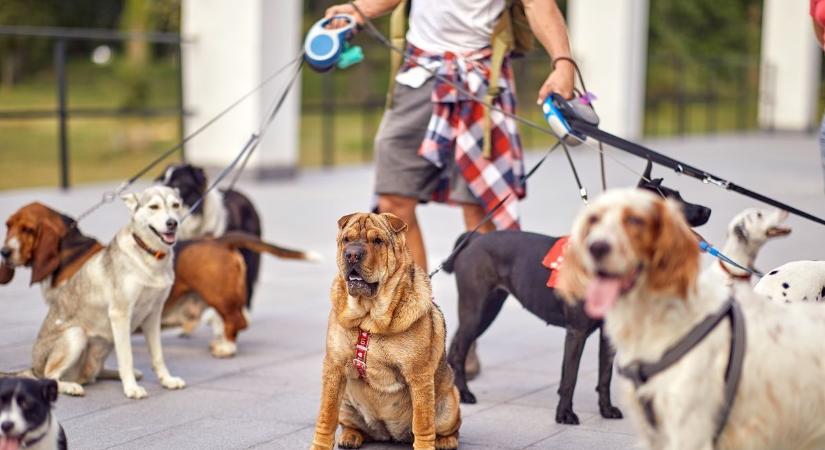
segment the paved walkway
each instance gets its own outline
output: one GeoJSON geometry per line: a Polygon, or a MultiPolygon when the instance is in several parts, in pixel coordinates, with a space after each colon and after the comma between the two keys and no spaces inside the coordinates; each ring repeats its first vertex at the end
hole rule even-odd
{"type": "MultiPolygon", "coordinates": [[[[351,167],[307,172],[291,182],[242,185],[262,211],[265,238],[281,244],[319,251],[327,260],[321,264],[287,262],[265,257],[252,315],[251,329],[241,334],[238,357],[218,361],[208,355],[209,330],[204,326],[190,339],[179,338],[174,331],[164,333],[164,348],[171,371],[189,382],[185,391],[162,391],[150,369],[149,358],[141,337],[134,337],[136,366],[148,375],[142,383],[149,390],[150,398],[136,402],[123,398],[119,382],[102,382],[88,388],[86,398],[61,397],[56,408],[73,449],[104,449],[307,448],[312,436],[319,398],[319,382],[328,304],[328,288],[334,273],[336,220],[343,214],[368,208],[372,175],[371,167],[351,167]]],[[[480,342],[483,374],[470,384],[480,403],[462,406],[461,448],[512,449],[635,449],[636,441],[630,420],[607,421],[599,417],[596,398],[596,339],[590,340],[583,358],[574,406],[583,423],[579,426],[560,426],[554,420],[563,344],[563,330],[542,323],[511,300],[480,342]]],[[[818,151],[813,136],[775,134],[650,142],[651,147],[819,215],[825,215],[818,151]]],[[[523,205],[524,229],[556,235],[566,233],[581,203],[563,154],[552,155],[530,183],[530,197],[523,205]]],[[[0,289],[4,314],[0,315],[0,371],[28,366],[30,348],[46,309],[37,288],[28,286],[29,271],[21,270],[12,284],[0,289]]],[[[711,222],[699,231],[721,247],[727,222],[744,207],[756,205],[752,200],[659,169],[667,184],[680,189],[686,199],[713,207],[711,222]]],[[[764,270],[791,259],[819,259],[825,252],[823,229],[802,219],[790,218],[793,236],[768,245],[756,263],[764,270]]],[[[0,217],[6,217],[26,202],[38,200],[75,215],[96,200],[106,185],[78,188],[67,194],[48,189],[0,193],[0,217]]],[[[460,230],[459,212],[445,206],[424,207],[420,214],[432,264],[446,256],[460,230]]],[[[85,232],[107,241],[127,218],[125,206],[116,203],[101,210],[81,225],[85,232]]],[[[451,276],[441,274],[434,279],[435,296],[445,312],[450,330],[455,330],[455,286],[451,276]]],[[[582,177],[595,194],[597,187],[597,164],[593,151],[583,148],[574,152],[582,177]]],[[[608,159],[610,186],[633,184],[639,177],[608,159]]],[[[644,162],[612,151],[620,161],[640,173],[644,162]]],[[[614,380],[614,403],[622,403],[614,380]]],[[[404,447],[369,445],[370,449],[404,447]]],[[[529,162],[537,161],[539,154],[530,154],[529,162]]]]}

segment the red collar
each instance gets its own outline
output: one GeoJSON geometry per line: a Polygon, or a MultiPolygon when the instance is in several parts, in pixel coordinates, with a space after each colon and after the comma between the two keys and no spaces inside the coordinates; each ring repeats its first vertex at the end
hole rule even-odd
{"type": "Polygon", "coordinates": [[[735,274],[730,271],[726,266],[722,260],[719,260],[718,263],[722,270],[730,277],[734,279],[745,281],[750,281],[752,276],[750,273],[744,274],[735,274]]]}
{"type": "Polygon", "coordinates": [[[366,359],[368,350],[369,336],[369,332],[359,328],[359,333],[355,347],[355,357],[353,360],[353,364],[357,371],[360,379],[366,379],[366,359]]]}
{"type": "Polygon", "coordinates": [[[143,250],[151,256],[157,260],[163,260],[167,255],[167,253],[159,250],[155,250],[151,248],[136,234],[132,232],[132,236],[137,245],[143,250]]]}

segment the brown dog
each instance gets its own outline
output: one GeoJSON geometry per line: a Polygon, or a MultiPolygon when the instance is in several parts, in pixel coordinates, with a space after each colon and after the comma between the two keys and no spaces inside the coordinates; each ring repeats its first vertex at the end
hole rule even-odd
{"type": "MultiPolygon", "coordinates": [[[[209,306],[215,309],[223,321],[222,332],[209,345],[215,357],[227,357],[235,354],[237,333],[247,327],[245,311],[247,292],[245,263],[238,249],[246,249],[256,252],[264,252],[287,259],[314,259],[312,253],[286,249],[262,241],[255,236],[240,232],[231,232],[217,239],[199,239],[179,242],[175,251],[175,281],[164,308],[164,315],[175,313],[179,300],[191,294],[196,294],[209,306]]],[[[31,284],[45,282],[43,289],[46,301],[50,303],[50,295],[75,273],[92,256],[104,247],[97,241],[82,234],[74,224],[73,219],[39,203],[31,203],[21,208],[8,219],[6,236],[0,264],[0,284],[7,284],[14,277],[14,267],[32,267],[31,284]]],[[[199,322],[201,307],[196,314],[189,314],[189,322],[163,319],[166,325],[173,324],[191,328],[199,322]]]]}
{"type": "Polygon", "coordinates": [[[358,213],[345,216],[339,220],[337,263],[339,270],[331,289],[332,308],[329,316],[322,382],[322,399],[312,449],[332,449],[338,423],[343,427],[338,444],[340,448],[358,448],[366,441],[412,442],[415,449],[454,449],[458,447],[458,432],[460,424],[459,394],[453,382],[453,373],[445,358],[445,323],[442,313],[432,300],[430,283],[426,273],[414,265],[405,240],[406,223],[394,215],[358,213]]]}

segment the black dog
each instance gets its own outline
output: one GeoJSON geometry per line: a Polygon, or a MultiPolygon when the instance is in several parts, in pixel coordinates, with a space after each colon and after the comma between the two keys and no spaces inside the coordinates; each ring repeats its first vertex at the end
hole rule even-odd
{"type": "MultiPolygon", "coordinates": [[[[235,190],[213,190],[193,212],[192,217],[182,224],[179,233],[182,239],[192,239],[210,235],[217,237],[229,231],[241,231],[261,237],[262,233],[260,219],[256,209],[248,197],[235,190]]],[[[190,208],[201,198],[208,187],[207,177],[203,169],[189,164],[171,165],[156,180],[167,186],[178,189],[184,204],[190,208]]],[[[246,264],[247,308],[251,308],[251,301],[260,266],[260,254],[249,250],[240,250],[246,264]]]]}
{"type": "MultiPolygon", "coordinates": [[[[455,273],[458,291],[458,307],[459,325],[449,348],[448,360],[455,372],[455,381],[463,403],[476,403],[476,398],[468,388],[464,369],[467,352],[471,345],[489,326],[499,313],[506,298],[511,294],[529,311],[549,324],[566,328],[566,333],[561,380],[558,392],[560,397],[556,412],[556,423],[578,424],[579,420],[571,406],[581,357],[587,337],[601,327],[602,322],[587,317],[580,302],[574,306],[567,303],[552,289],[545,286],[552,271],[542,264],[544,258],[558,238],[534,233],[514,231],[498,231],[480,235],[471,235],[464,248],[445,262],[444,271],[455,273]]],[[[614,352],[603,331],[600,334],[598,391],[600,412],[603,418],[622,418],[622,412],[612,405],[610,393],[614,352]]],[[[706,207],[685,202],[677,191],[661,185],[661,179],[651,180],[650,163],[638,187],[681,202],[687,220],[693,226],[700,226],[707,222],[711,211],[706,207]]],[[[466,232],[457,240],[456,247],[464,240],[466,232]]]]}
{"type": "Polygon", "coordinates": [[[67,442],[63,428],[52,415],[52,407],[58,396],[58,386],[55,380],[39,380],[24,378],[0,378],[0,449],[11,450],[17,450],[23,448],[33,450],[50,450],[57,449],[66,450],[67,442]]]}

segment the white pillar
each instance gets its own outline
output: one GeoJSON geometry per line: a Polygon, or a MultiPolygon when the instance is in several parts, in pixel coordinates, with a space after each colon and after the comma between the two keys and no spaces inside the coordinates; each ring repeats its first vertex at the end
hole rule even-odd
{"type": "MultiPolygon", "coordinates": [[[[185,110],[193,114],[185,119],[186,132],[191,133],[226,107],[259,84],[276,70],[298,55],[301,45],[302,2],[295,0],[182,0],[182,36],[190,42],[183,47],[184,93],[185,110]]],[[[256,131],[271,104],[280,93],[292,75],[293,70],[287,70],[185,146],[187,158],[192,163],[212,168],[223,167],[235,157],[251,134],[256,131]]],[[[249,162],[245,175],[255,174],[260,177],[294,174],[298,159],[300,119],[300,83],[296,82],[285,103],[249,162]]]]}
{"type": "Polygon", "coordinates": [[[595,107],[601,121],[600,128],[628,139],[636,139],[642,136],[643,128],[648,26],[648,0],[569,0],[567,17],[573,54],[581,69],[589,90],[597,96],[595,107]]]}
{"type": "Polygon", "coordinates": [[[806,130],[814,127],[818,96],[819,67],[822,50],[818,48],[809,11],[809,1],[765,0],[763,10],[762,45],[760,72],[759,121],[761,127],[770,129],[791,130],[806,130]]]}

